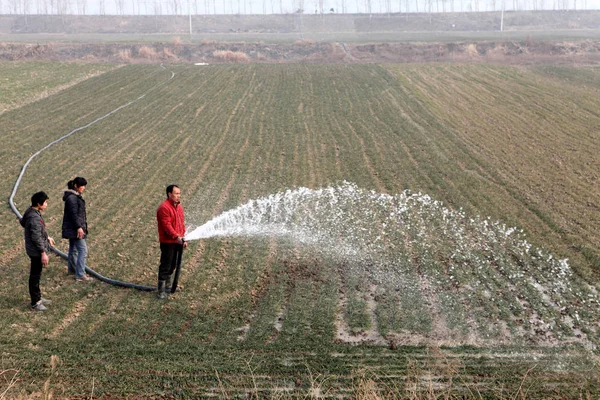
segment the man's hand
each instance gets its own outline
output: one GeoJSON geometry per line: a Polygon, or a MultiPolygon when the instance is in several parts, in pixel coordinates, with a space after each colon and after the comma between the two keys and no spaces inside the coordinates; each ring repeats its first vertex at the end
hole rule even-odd
{"type": "Polygon", "coordinates": [[[82,227],[78,228],[77,233],[77,238],[79,239],[83,239],[85,234],[82,228],[80,228],[82,227]]]}
{"type": "Polygon", "coordinates": [[[183,237],[177,237],[177,240],[178,244],[182,245],[184,247],[182,248],[187,248],[187,243],[184,239],[183,237]]]}
{"type": "Polygon", "coordinates": [[[42,265],[43,267],[47,267],[49,263],[49,258],[45,251],[43,252],[41,256],[42,265]]]}
{"type": "Polygon", "coordinates": [[[48,239],[51,246],[54,247],[55,247],[55,242],[53,238],[49,237],[48,239]]]}

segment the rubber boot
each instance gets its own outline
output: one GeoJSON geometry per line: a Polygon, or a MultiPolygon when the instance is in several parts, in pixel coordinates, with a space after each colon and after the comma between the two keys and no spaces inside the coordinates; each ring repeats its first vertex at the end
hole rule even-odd
{"type": "Polygon", "coordinates": [[[165,289],[167,293],[171,293],[172,285],[172,279],[171,275],[166,279],[165,284],[165,289]]]}
{"type": "Polygon", "coordinates": [[[165,286],[166,281],[162,280],[159,280],[158,283],[157,293],[157,297],[160,299],[168,299],[168,295],[166,292],[166,284],[165,286]]]}

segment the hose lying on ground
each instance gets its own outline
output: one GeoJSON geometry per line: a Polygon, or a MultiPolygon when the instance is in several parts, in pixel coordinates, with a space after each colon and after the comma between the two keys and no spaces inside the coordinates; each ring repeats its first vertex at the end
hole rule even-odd
{"type": "MultiPolygon", "coordinates": [[[[50,143],[43,148],[32,155],[23,166],[14,186],[13,190],[9,198],[9,204],[12,210],[19,219],[22,218],[22,214],[19,212],[14,203],[14,198],[26,170],[32,160],[45,150],[57,143],[67,138],[77,132],[85,129],[107,118],[113,114],[135,103],[144,98],[147,94],[170,81],[176,75],[171,70],[171,76],[165,81],[152,87],[145,93],[136,99],[131,101],[100,117],[86,125],[75,129],[50,143]]],[[[151,286],[146,286],[117,280],[105,277],[95,271],[86,265],[85,272],[97,279],[109,284],[116,286],[135,289],[145,291],[155,291],[157,287],[151,286]]],[[[51,251],[68,261],[68,255],[58,249],[51,247],[51,251]]],[[[166,69],[161,63],[161,68],[166,69]]]]}

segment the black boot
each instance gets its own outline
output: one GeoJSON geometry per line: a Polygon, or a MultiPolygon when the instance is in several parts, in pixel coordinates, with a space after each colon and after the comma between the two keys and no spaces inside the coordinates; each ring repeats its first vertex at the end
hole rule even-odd
{"type": "Polygon", "coordinates": [[[159,280],[158,282],[157,297],[160,299],[168,299],[168,295],[166,292],[166,284],[165,286],[166,281],[162,280],[159,280]]]}
{"type": "Polygon", "coordinates": [[[171,291],[172,285],[172,281],[171,274],[165,281],[165,288],[167,293],[172,293],[171,291]]]}

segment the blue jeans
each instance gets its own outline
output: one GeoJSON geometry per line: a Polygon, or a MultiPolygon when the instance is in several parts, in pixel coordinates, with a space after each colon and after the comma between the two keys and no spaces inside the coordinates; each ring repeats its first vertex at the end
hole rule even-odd
{"type": "Polygon", "coordinates": [[[85,276],[85,268],[88,251],[85,239],[69,239],[68,264],[68,271],[71,273],[75,273],[75,278],[81,278],[85,276]]]}

